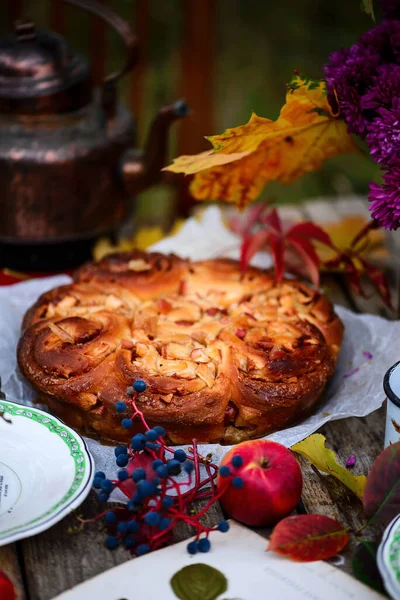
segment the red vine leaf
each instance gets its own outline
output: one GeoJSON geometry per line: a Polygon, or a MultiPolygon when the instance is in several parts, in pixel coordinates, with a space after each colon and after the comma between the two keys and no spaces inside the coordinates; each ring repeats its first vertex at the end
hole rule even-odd
{"type": "Polygon", "coordinates": [[[241,247],[240,264],[242,272],[245,272],[247,268],[255,254],[263,248],[266,244],[270,235],[270,233],[266,231],[259,231],[254,234],[246,235],[243,239],[241,247]]]}
{"type": "Polygon", "coordinates": [[[368,476],[363,499],[364,510],[371,523],[376,523],[385,527],[392,519],[400,513],[400,441],[386,448],[375,460],[368,476]]]}
{"type": "Polygon", "coordinates": [[[1,600],[16,600],[16,594],[15,589],[13,584],[4,572],[0,570],[0,596],[1,600]]]}
{"type": "Polygon", "coordinates": [[[345,527],[333,519],[325,516],[309,514],[310,515],[300,515],[290,516],[279,522],[272,532],[268,549],[283,555],[287,556],[293,560],[301,562],[308,562],[320,560],[325,560],[339,553],[347,544],[349,540],[349,536],[345,527]]]}

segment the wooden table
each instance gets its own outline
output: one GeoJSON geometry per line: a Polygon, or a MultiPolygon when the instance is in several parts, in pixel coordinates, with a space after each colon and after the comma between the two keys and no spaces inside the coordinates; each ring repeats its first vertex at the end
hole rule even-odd
{"type": "MultiPolygon", "coordinates": [[[[103,524],[99,521],[79,529],[79,523],[73,514],[46,532],[11,545],[0,548],[0,568],[15,582],[18,592],[18,600],[50,600],[60,593],[98,574],[131,558],[128,552],[120,548],[111,552],[104,547],[105,532],[103,524]]],[[[367,474],[374,459],[383,447],[384,407],[364,418],[351,418],[326,424],[320,431],[326,436],[328,444],[336,453],[343,464],[351,453],[357,456],[354,474],[367,474]]],[[[304,481],[301,511],[315,512],[336,518],[342,523],[356,529],[363,523],[361,502],[333,477],[322,475],[312,468],[308,462],[300,457],[304,481]]],[[[367,312],[393,318],[393,313],[389,312],[371,288],[367,287],[368,299],[362,299],[353,295],[340,276],[324,276],[322,286],[333,301],[357,312],[367,312]]],[[[366,212],[365,203],[353,200],[335,205],[318,203],[304,205],[300,207],[286,207],[282,212],[289,217],[304,216],[318,221],[336,218],[338,214],[366,212]]],[[[78,512],[86,519],[100,513],[100,504],[92,491],[78,512]]],[[[207,514],[210,523],[215,524],[224,517],[222,511],[217,504],[207,514]]],[[[183,525],[175,533],[176,542],[187,538],[193,533],[183,525]]],[[[339,567],[351,573],[351,547],[345,551],[345,563],[339,567]]],[[[394,288],[395,277],[393,272],[391,277],[394,288]]],[[[367,535],[373,535],[373,531],[366,530],[367,535]]],[[[400,357],[393,356],[393,363],[400,357]]],[[[200,501],[195,508],[202,506],[200,501]]],[[[264,536],[268,531],[261,531],[264,536]]]]}

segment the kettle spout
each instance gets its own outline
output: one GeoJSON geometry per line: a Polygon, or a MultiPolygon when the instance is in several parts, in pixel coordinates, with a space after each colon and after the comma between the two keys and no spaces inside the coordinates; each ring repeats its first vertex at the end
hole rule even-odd
{"type": "Polygon", "coordinates": [[[125,190],[130,196],[134,196],[150,186],[154,185],[160,181],[162,177],[161,169],[164,167],[167,157],[169,128],[174,121],[188,115],[189,111],[186,104],[183,100],[179,100],[171,105],[162,108],[155,117],[151,125],[144,152],[141,156],[134,150],[128,151],[123,158],[122,171],[123,181],[125,190]]]}

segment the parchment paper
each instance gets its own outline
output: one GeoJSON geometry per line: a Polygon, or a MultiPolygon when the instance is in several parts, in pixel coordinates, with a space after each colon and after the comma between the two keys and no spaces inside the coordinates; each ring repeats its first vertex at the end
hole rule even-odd
{"type": "MultiPolygon", "coordinates": [[[[326,391],[326,398],[319,406],[316,413],[300,424],[275,433],[267,437],[289,447],[317,430],[328,421],[354,416],[365,416],[380,407],[384,399],[382,384],[384,375],[388,368],[400,359],[400,321],[390,321],[371,315],[357,315],[341,307],[335,307],[345,326],[345,334],[335,374],[326,391]]],[[[28,307],[44,292],[52,288],[69,282],[67,275],[27,281],[0,289],[0,374],[4,390],[9,400],[31,405],[36,393],[19,373],[16,361],[16,347],[19,337],[22,318],[28,307]]],[[[239,239],[226,228],[218,208],[213,207],[206,210],[200,219],[189,219],[177,235],[162,240],[151,248],[165,252],[174,252],[182,256],[198,259],[220,256],[238,257],[239,239]]],[[[108,477],[115,477],[118,469],[115,464],[113,448],[101,445],[94,440],[86,439],[96,463],[96,468],[105,472],[108,477]]],[[[215,444],[199,445],[200,454],[211,453],[216,464],[229,447],[215,444]]],[[[262,266],[268,266],[272,263],[268,255],[259,253],[253,263],[262,266]]]]}

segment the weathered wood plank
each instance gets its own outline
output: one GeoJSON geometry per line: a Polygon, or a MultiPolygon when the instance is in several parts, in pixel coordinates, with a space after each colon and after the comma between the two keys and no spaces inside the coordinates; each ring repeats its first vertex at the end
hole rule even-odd
{"type": "Polygon", "coordinates": [[[17,548],[15,544],[0,547],[0,571],[3,571],[13,583],[16,591],[16,600],[25,600],[26,596],[25,594],[22,575],[18,559],[17,548]]]}

